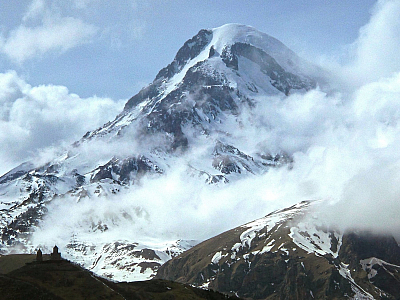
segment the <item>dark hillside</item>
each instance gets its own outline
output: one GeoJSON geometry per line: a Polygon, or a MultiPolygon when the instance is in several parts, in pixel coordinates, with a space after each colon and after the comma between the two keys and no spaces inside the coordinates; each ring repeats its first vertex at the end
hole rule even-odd
{"type": "Polygon", "coordinates": [[[19,256],[12,255],[1,257],[1,266],[7,266],[11,271],[6,273],[0,276],[0,299],[27,299],[34,300],[38,299],[45,300],[72,299],[76,300],[83,299],[173,299],[206,299],[210,300],[229,299],[239,299],[237,298],[230,298],[218,292],[203,290],[182,284],[164,280],[154,280],[141,282],[123,283],[111,282],[103,278],[97,277],[90,272],[66,260],[61,260],[53,261],[49,260],[41,262],[33,261],[34,256],[19,256]],[[16,265],[20,264],[24,260],[28,260],[29,262],[20,268],[15,269],[16,265]]]}

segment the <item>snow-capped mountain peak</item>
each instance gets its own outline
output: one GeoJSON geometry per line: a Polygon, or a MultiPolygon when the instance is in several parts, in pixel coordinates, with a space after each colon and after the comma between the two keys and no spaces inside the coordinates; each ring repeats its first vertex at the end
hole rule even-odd
{"type": "MultiPolygon", "coordinates": [[[[268,129],[268,125],[256,118],[259,103],[278,98],[282,100],[291,93],[302,93],[316,87],[318,80],[306,71],[312,67],[277,40],[248,26],[229,24],[213,29],[203,29],[180,48],[172,62],[158,73],[153,82],[127,101],[124,109],[114,120],[95,130],[89,132],[61,155],[41,164],[26,164],[9,172],[0,179],[0,206],[3,211],[0,222],[2,243],[0,251],[7,252],[17,246],[29,252],[39,245],[50,248],[56,241],[64,252],[96,270],[103,270],[104,265],[94,264],[95,260],[107,264],[117,248],[139,256],[141,265],[158,266],[172,256],[166,254],[165,248],[176,247],[176,254],[189,244],[172,242],[176,239],[197,241],[197,237],[180,238],[188,232],[173,232],[181,229],[170,223],[172,229],[162,223],[171,221],[158,211],[165,204],[162,196],[177,185],[193,187],[186,192],[193,193],[194,189],[207,196],[199,186],[232,184],[240,179],[263,174],[273,168],[290,167],[293,161],[291,155],[280,149],[269,151],[262,141],[253,141],[242,132],[256,132],[261,128],[268,129]],[[151,248],[147,242],[149,236],[158,241],[152,249],[158,254],[145,264],[140,250],[151,248]],[[148,196],[157,184],[163,192],[148,196]],[[64,215],[66,206],[72,215],[64,215]],[[116,238],[105,241],[110,235],[116,238]]],[[[187,207],[199,207],[197,195],[187,199],[172,209],[187,211],[187,207]]],[[[149,277],[153,276],[155,268],[143,271],[149,277]]],[[[136,273],[142,271],[136,265],[136,273]]],[[[213,214],[219,212],[220,206],[213,214]]]]}
{"type": "Polygon", "coordinates": [[[278,40],[267,34],[259,31],[253,27],[240,24],[227,24],[220,27],[212,29],[213,37],[210,43],[210,48],[213,47],[217,52],[221,53],[227,47],[237,43],[248,44],[257,48],[261,49],[272,56],[284,67],[289,67],[287,61],[298,56],[278,40]]]}

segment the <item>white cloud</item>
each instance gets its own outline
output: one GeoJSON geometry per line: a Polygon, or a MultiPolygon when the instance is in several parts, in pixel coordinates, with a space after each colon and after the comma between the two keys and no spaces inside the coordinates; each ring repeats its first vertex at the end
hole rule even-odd
{"type": "MultiPolygon", "coordinates": [[[[111,26],[104,28],[101,33],[101,38],[108,42],[112,49],[120,50],[127,46],[131,40],[139,40],[144,37],[146,30],[146,26],[145,22],[130,21],[128,24],[124,23],[115,23],[111,26]]],[[[143,87],[142,84],[139,88],[143,87]]]]}
{"type": "MultiPolygon", "coordinates": [[[[319,212],[324,214],[324,220],[342,229],[366,229],[396,234],[400,225],[397,216],[400,211],[400,151],[400,74],[364,85],[350,94],[328,95],[316,89],[303,95],[294,94],[284,99],[274,97],[259,99],[258,107],[235,118],[242,125],[231,123],[229,130],[232,143],[251,155],[261,148],[272,150],[285,149],[293,155],[295,161],[292,170],[286,167],[271,169],[263,175],[234,178],[226,185],[205,185],[201,179],[190,177],[187,167],[188,162],[211,168],[209,151],[212,146],[204,136],[201,142],[194,140],[195,148],[179,158],[167,157],[164,163],[170,165],[163,176],[142,178],[140,183],[114,196],[87,199],[77,203],[71,198],[69,208],[71,217],[66,218],[64,211],[65,199],[53,203],[41,228],[44,238],[55,237],[60,245],[74,233],[84,235],[92,221],[96,224],[100,221],[110,226],[107,233],[84,238],[94,242],[124,239],[139,241],[144,238],[169,239],[204,239],[267,214],[273,210],[286,207],[304,200],[325,200],[324,205],[319,212]],[[58,232],[59,237],[52,236],[53,231],[58,232]],[[120,217],[127,214],[130,218],[120,217]]],[[[115,143],[101,144],[97,142],[84,144],[79,150],[85,152],[83,162],[104,163],[116,153],[125,156],[143,152],[143,142],[131,143],[134,132],[115,143]]]]}
{"type": "Polygon", "coordinates": [[[0,157],[3,163],[0,167],[0,173],[3,173],[35,154],[39,149],[58,145],[65,142],[71,143],[80,138],[85,132],[96,128],[113,119],[122,109],[125,101],[116,102],[108,98],[100,98],[95,96],[83,99],[74,94],[70,94],[67,88],[63,86],[45,85],[32,87],[23,80],[14,72],[0,73],[0,142],[2,146],[0,150],[0,157]]]}
{"type": "MultiPolygon", "coordinates": [[[[341,135],[341,143],[337,145],[340,155],[331,165],[345,170],[340,178],[341,182],[338,187],[336,195],[329,206],[325,207],[324,211],[329,221],[342,229],[364,229],[390,232],[396,235],[400,225],[397,216],[400,211],[400,187],[399,183],[400,175],[400,154],[398,150],[400,146],[400,72],[391,77],[381,79],[363,86],[355,92],[351,102],[348,107],[351,118],[345,130],[335,132],[336,137],[341,135]]],[[[320,172],[319,176],[326,179],[326,183],[319,183],[327,186],[336,183],[335,179],[332,184],[332,177],[320,172]]],[[[326,199],[327,195],[320,199],[326,199]]]]}
{"type": "MultiPolygon", "coordinates": [[[[236,117],[241,125],[231,123],[231,137],[227,137],[236,146],[250,154],[267,147],[285,149],[293,155],[295,161],[292,170],[286,167],[271,169],[263,175],[232,178],[228,184],[208,185],[198,178],[190,176],[187,168],[188,162],[203,169],[210,168],[211,138],[200,137],[192,141],[195,147],[179,158],[167,157],[164,163],[170,165],[162,176],[146,177],[126,191],[122,189],[119,194],[105,198],[87,199],[77,203],[71,197],[70,214],[74,218],[66,218],[63,209],[66,200],[48,207],[50,212],[41,229],[45,233],[52,229],[62,234],[58,243],[67,240],[73,233],[84,234],[92,222],[96,224],[100,221],[109,226],[109,233],[92,236],[93,241],[115,239],[139,240],[144,238],[169,239],[204,239],[267,214],[273,210],[286,207],[304,200],[325,200],[322,211],[326,221],[343,229],[356,228],[396,233],[400,224],[396,216],[400,210],[400,188],[398,183],[400,178],[400,103],[400,73],[395,76],[364,85],[351,94],[339,94],[330,96],[320,91],[311,91],[303,95],[295,94],[285,99],[269,98],[259,99],[259,105],[251,112],[236,117]],[[46,224],[54,224],[54,220],[58,220],[56,227],[46,224]],[[129,213],[130,218],[120,217],[129,213]]],[[[86,144],[78,150],[87,152],[91,158],[84,157],[83,161],[96,164],[103,157],[111,158],[114,154],[127,155],[143,153],[143,142],[130,143],[129,138],[134,140],[133,133],[114,143],[101,145],[97,142],[86,144]]]]}
{"type": "MultiPolygon", "coordinates": [[[[49,213],[41,227],[42,234],[38,237],[46,239],[50,236],[60,244],[69,239],[72,234],[84,235],[92,223],[104,222],[109,228],[108,233],[85,236],[85,240],[94,242],[124,239],[138,241],[145,238],[167,239],[205,239],[262,216],[276,209],[283,208],[304,200],[325,200],[323,208],[324,220],[344,230],[354,228],[396,233],[400,225],[397,215],[400,210],[400,154],[398,150],[400,146],[400,95],[400,74],[366,85],[349,95],[328,96],[320,91],[311,91],[303,95],[294,95],[282,100],[271,98],[260,99],[260,105],[251,114],[239,115],[241,129],[230,130],[235,146],[246,147],[246,141],[251,142],[247,147],[255,152],[260,142],[266,147],[270,145],[287,146],[292,152],[295,162],[292,169],[286,167],[271,169],[263,175],[234,178],[227,184],[205,185],[201,179],[189,176],[186,164],[194,162],[205,168],[209,167],[210,159],[208,146],[212,147],[206,138],[193,149],[179,158],[166,157],[169,166],[163,176],[142,178],[140,183],[107,198],[96,197],[77,202],[73,199],[56,201],[49,207],[49,213]],[[65,201],[71,201],[69,207],[70,217],[66,217],[64,211],[65,201]],[[259,126],[263,122],[269,122],[268,129],[259,126]],[[53,231],[61,235],[57,237],[52,236],[53,231]]],[[[105,152],[98,155],[110,158],[117,148],[120,155],[129,154],[123,152],[141,153],[143,146],[140,142],[130,148],[120,141],[99,147],[98,143],[87,143],[85,151],[91,155],[99,149],[105,152]]],[[[46,240],[34,240],[44,244],[46,240]]]]}
{"type": "Polygon", "coordinates": [[[22,25],[10,32],[8,37],[3,42],[1,46],[1,51],[9,57],[13,62],[22,63],[26,60],[45,53],[52,50],[62,51],[60,52],[66,51],[88,41],[93,37],[97,30],[95,26],[87,24],[78,19],[70,17],[65,17],[55,20],[46,20],[42,25],[34,27],[29,27],[22,25]]]}
{"type": "Polygon", "coordinates": [[[35,19],[42,16],[45,11],[46,6],[45,0],[36,0],[32,1],[24,15],[22,19],[23,22],[27,22],[27,21],[35,19]]]}
{"type": "Polygon", "coordinates": [[[88,5],[93,2],[97,1],[99,0],[72,0],[72,1],[74,5],[77,9],[83,9],[87,8],[88,5]]]}
{"type": "Polygon", "coordinates": [[[31,3],[22,19],[22,23],[17,27],[11,30],[0,38],[0,51],[8,57],[12,61],[20,64],[27,60],[44,54],[50,51],[55,51],[64,52],[79,45],[89,42],[95,35],[98,30],[96,26],[86,23],[80,19],[73,17],[63,16],[55,9],[49,8],[44,0],[36,0],[31,3]]]}
{"type": "Polygon", "coordinates": [[[400,70],[400,17],[400,0],[379,0],[376,5],[369,23],[361,28],[359,38],[352,46],[354,51],[355,59],[353,63],[344,69],[344,73],[352,76],[356,84],[362,84],[371,81],[377,80],[383,76],[389,76],[400,70]]]}

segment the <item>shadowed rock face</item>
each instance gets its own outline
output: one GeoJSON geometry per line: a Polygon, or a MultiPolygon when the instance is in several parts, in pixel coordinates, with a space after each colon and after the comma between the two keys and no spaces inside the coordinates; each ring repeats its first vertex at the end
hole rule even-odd
{"type": "Polygon", "coordinates": [[[175,57],[173,61],[166,67],[160,70],[155,79],[153,83],[146,88],[142,89],[138,94],[129,99],[125,106],[124,110],[128,110],[135,106],[147,98],[152,98],[157,96],[158,89],[162,80],[170,79],[171,78],[180,71],[181,71],[187,62],[191,59],[195,58],[205,47],[211,40],[212,36],[212,30],[202,30],[198,31],[200,32],[192,38],[185,42],[185,44],[180,48],[175,57]]]}
{"type": "Polygon", "coordinates": [[[177,73],[182,70],[185,65],[189,60],[194,58],[199,55],[210,42],[212,38],[213,34],[212,30],[208,30],[202,29],[199,33],[192,38],[185,42],[183,46],[179,50],[176,55],[174,61],[166,67],[159,71],[156,77],[156,80],[161,78],[165,78],[169,79],[170,78],[177,73]]]}
{"type": "Polygon", "coordinates": [[[400,269],[399,265],[400,249],[393,237],[359,233],[349,233],[342,235],[319,226],[301,222],[306,220],[312,224],[312,220],[306,219],[309,203],[303,203],[286,210],[278,211],[263,218],[223,233],[196,246],[168,262],[160,268],[156,277],[213,289],[226,293],[234,293],[246,299],[345,299],[351,295],[366,299],[397,299],[400,289],[400,269]],[[304,223],[308,228],[308,232],[304,228],[304,223]]]}
{"type": "Polygon", "coordinates": [[[378,235],[367,232],[363,232],[359,233],[350,233],[343,236],[343,245],[339,254],[339,258],[346,261],[350,261],[350,255],[354,261],[355,260],[353,267],[360,267],[358,262],[363,259],[372,257],[376,257],[396,265],[400,265],[400,250],[396,241],[393,236],[378,235]]]}
{"type": "Polygon", "coordinates": [[[117,181],[120,184],[128,183],[132,180],[143,175],[148,172],[152,172],[162,174],[163,171],[156,165],[151,162],[150,160],[143,156],[140,156],[136,158],[128,158],[121,160],[115,158],[111,160],[106,164],[98,167],[92,175],[91,182],[98,182],[104,179],[109,179],[117,181]]]}
{"type": "Polygon", "coordinates": [[[308,90],[316,87],[316,81],[310,78],[302,78],[292,73],[285,71],[285,69],[281,67],[273,57],[262,50],[249,44],[237,42],[225,50],[221,56],[226,66],[240,72],[239,65],[240,56],[246,58],[255,63],[265,75],[269,77],[272,85],[278,90],[282,92],[287,96],[292,88],[298,90],[303,89],[308,90]]]}

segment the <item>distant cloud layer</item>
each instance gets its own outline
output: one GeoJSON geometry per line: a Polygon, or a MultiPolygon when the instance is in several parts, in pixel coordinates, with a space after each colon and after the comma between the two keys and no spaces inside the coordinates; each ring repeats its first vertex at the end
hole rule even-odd
{"type": "Polygon", "coordinates": [[[58,146],[63,143],[71,143],[80,138],[86,131],[94,129],[113,119],[121,111],[125,101],[116,102],[108,98],[100,98],[95,96],[84,99],[74,94],[70,94],[67,88],[63,86],[45,85],[33,87],[28,84],[15,73],[11,71],[6,73],[0,73],[0,142],[1,146],[0,151],[0,173],[3,173],[35,154],[37,150],[52,146],[58,146]]]}
{"type": "MultiPolygon", "coordinates": [[[[318,216],[330,226],[342,230],[353,229],[398,234],[400,205],[400,123],[400,72],[391,77],[367,84],[349,94],[328,95],[320,91],[310,91],[304,95],[294,94],[284,99],[269,97],[259,99],[256,109],[238,115],[241,126],[230,131],[236,146],[251,156],[261,148],[273,150],[282,149],[294,156],[293,167],[272,168],[263,175],[237,176],[227,184],[207,185],[200,178],[189,176],[187,165],[195,163],[209,168],[209,160],[201,160],[202,155],[208,155],[212,143],[200,143],[178,158],[167,158],[168,167],[162,176],[146,176],[140,179],[140,183],[113,195],[100,197],[55,201],[48,206],[49,212],[34,237],[33,244],[50,246],[56,243],[64,247],[73,234],[86,243],[110,242],[117,239],[138,241],[150,239],[205,239],[265,215],[276,209],[280,209],[305,200],[325,200],[312,217],[318,216]],[[93,224],[107,224],[109,230],[105,233],[87,234],[85,230],[93,224]],[[65,201],[69,201],[69,214],[65,215],[65,201]],[[268,128],[259,125],[268,124],[268,128]]],[[[118,148],[118,154],[122,156],[140,152],[143,146],[131,142],[128,137],[129,144],[123,144],[120,140],[108,143],[87,143],[78,150],[85,155],[84,161],[101,161],[96,155],[110,159],[118,148]]]]}

